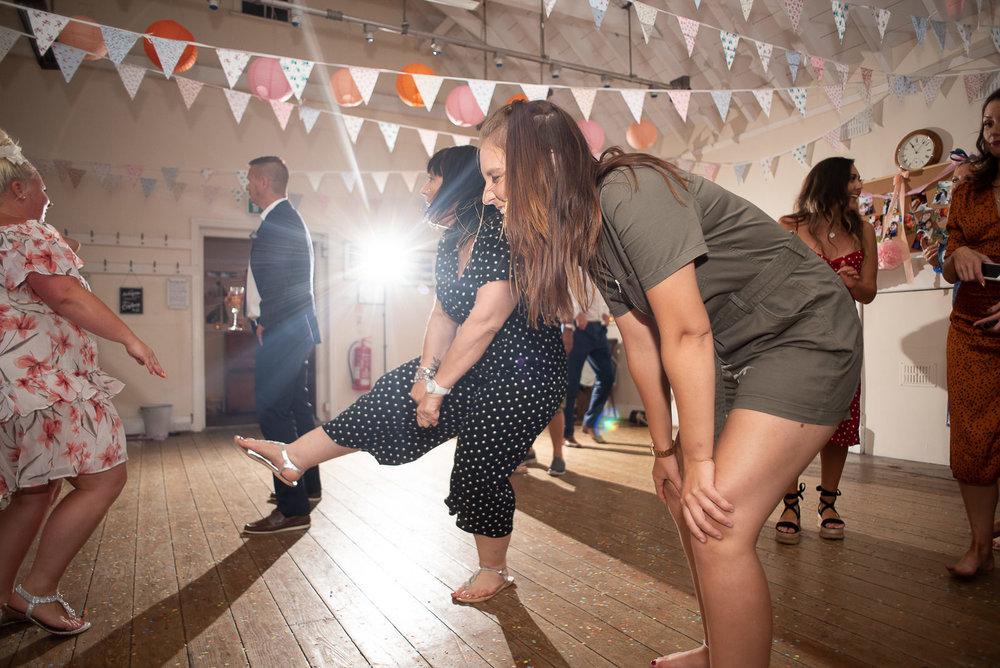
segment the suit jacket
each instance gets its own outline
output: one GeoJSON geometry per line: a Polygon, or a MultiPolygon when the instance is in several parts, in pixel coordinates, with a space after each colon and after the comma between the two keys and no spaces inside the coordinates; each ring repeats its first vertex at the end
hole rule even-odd
{"type": "Polygon", "coordinates": [[[286,200],[281,202],[265,217],[257,231],[251,235],[252,241],[250,264],[261,300],[259,322],[265,329],[294,331],[299,330],[312,339],[312,346],[321,342],[316,314],[313,289],[314,258],[311,237],[302,218],[293,206],[286,200]]]}

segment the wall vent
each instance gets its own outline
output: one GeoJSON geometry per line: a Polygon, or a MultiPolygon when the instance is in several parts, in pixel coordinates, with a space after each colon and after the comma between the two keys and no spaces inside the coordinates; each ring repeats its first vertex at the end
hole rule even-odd
{"type": "Polygon", "coordinates": [[[900,386],[909,387],[934,387],[936,378],[936,364],[916,364],[904,362],[900,364],[900,386]]]}

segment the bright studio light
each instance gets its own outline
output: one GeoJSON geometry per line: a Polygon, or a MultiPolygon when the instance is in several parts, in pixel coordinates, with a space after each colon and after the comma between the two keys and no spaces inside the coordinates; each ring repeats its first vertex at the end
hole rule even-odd
{"type": "Polygon", "coordinates": [[[408,248],[399,238],[387,235],[382,237],[369,239],[361,244],[358,248],[358,262],[357,266],[358,278],[362,281],[368,283],[376,283],[385,285],[401,283],[409,273],[412,253],[412,249],[408,248]]]}

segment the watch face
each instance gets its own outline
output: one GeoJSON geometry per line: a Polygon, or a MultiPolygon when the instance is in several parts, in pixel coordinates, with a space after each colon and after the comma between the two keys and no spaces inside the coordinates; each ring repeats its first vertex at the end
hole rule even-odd
{"type": "Polygon", "coordinates": [[[897,152],[897,161],[900,166],[906,169],[916,169],[929,164],[933,156],[934,150],[934,144],[933,139],[929,136],[921,134],[917,134],[906,140],[899,148],[897,152]]]}

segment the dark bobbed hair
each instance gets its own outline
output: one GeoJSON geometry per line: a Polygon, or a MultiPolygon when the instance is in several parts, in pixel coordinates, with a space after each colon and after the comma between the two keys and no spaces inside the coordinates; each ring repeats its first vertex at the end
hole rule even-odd
{"type": "Polygon", "coordinates": [[[787,216],[795,223],[805,223],[813,237],[819,239],[822,232],[821,225],[827,219],[833,222],[839,221],[860,246],[862,242],[862,220],[858,211],[851,204],[847,190],[851,176],[851,169],[854,164],[854,159],[842,157],[829,157],[814,165],[804,180],[795,204],[795,212],[787,216]]]}
{"type": "Polygon", "coordinates": [[[449,147],[438,151],[428,160],[427,167],[428,174],[441,177],[442,183],[433,200],[429,205],[425,215],[426,220],[432,224],[439,224],[452,213],[456,213],[456,224],[459,232],[474,233],[475,229],[469,229],[470,225],[484,213],[484,207],[481,200],[485,182],[480,171],[478,159],[478,149],[470,145],[449,147]]]}
{"type": "MultiPolygon", "coordinates": [[[[979,155],[970,158],[971,168],[969,187],[980,190],[991,188],[998,175],[998,159],[990,153],[990,148],[984,138],[982,117],[985,115],[986,107],[992,102],[1000,100],[1000,88],[986,98],[982,106],[980,118],[980,126],[976,144],[979,155]]],[[[1000,123],[1000,117],[993,121],[1000,123]]]]}
{"type": "Polygon", "coordinates": [[[506,192],[505,231],[511,247],[513,285],[516,294],[524,299],[529,324],[541,320],[554,325],[561,318],[572,317],[571,292],[581,305],[587,306],[591,296],[584,290],[580,267],[600,286],[606,277],[598,255],[603,223],[599,200],[599,184],[611,171],[627,168],[636,184],[634,168],[638,166],[656,168],[676,196],[675,185],[687,189],[686,181],[676,167],[652,155],[626,152],[616,146],[606,150],[598,160],[594,158],[587,142],[574,119],[563,109],[545,100],[528,102],[515,101],[495,111],[481,126],[482,145],[490,144],[504,151],[506,192]]]}
{"type": "Polygon", "coordinates": [[[282,194],[286,193],[289,179],[289,171],[283,160],[276,156],[264,156],[253,159],[248,163],[251,167],[255,166],[263,170],[272,185],[271,189],[278,194],[282,194]]]}

